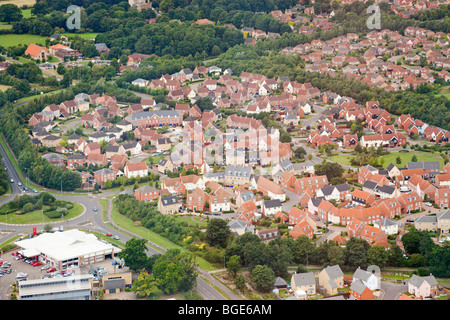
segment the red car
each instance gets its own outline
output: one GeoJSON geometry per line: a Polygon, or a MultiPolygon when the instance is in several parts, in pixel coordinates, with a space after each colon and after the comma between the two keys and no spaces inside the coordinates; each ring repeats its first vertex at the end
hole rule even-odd
{"type": "Polygon", "coordinates": [[[42,262],[38,261],[34,261],[30,264],[33,266],[38,266],[42,265],[42,262]]]}
{"type": "Polygon", "coordinates": [[[50,273],[56,271],[56,269],[57,268],[53,267],[49,269],[48,268],[47,273],[50,273]]]}
{"type": "Polygon", "coordinates": [[[105,235],[111,237],[113,235],[110,233],[108,233],[105,235]]]}

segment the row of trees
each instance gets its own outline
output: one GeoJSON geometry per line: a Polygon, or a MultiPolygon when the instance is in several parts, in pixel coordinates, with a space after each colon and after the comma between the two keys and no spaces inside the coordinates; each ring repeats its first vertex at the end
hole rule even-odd
{"type": "Polygon", "coordinates": [[[80,175],[74,172],[57,167],[53,165],[41,156],[33,145],[29,135],[24,131],[19,119],[21,119],[19,115],[12,105],[7,105],[2,111],[0,122],[1,131],[12,150],[18,160],[20,169],[34,182],[47,188],[54,189],[59,189],[61,188],[65,191],[72,191],[81,187],[81,179],[80,175]]]}
{"type": "Polygon", "coordinates": [[[163,254],[158,254],[148,257],[146,253],[146,246],[147,240],[142,239],[133,238],[126,243],[125,249],[118,253],[119,258],[124,258],[126,266],[135,271],[141,271],[139,276],[133,283],[132,290],[139,297],[146,297],[150,299],[158,299],[163,293],[168,294],[176,293],[180,291],[185,292],[190,290],[194,287],[196,279],[198,273],[196,269],[197,265],[192,255],[186,252],[182,252],[178,249],[169,250],[163,254]]]}

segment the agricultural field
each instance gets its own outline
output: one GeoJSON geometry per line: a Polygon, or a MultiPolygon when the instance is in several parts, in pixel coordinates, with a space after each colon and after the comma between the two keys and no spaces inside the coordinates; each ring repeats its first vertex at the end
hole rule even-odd
{"type": "Polygon", "coordinates": [[[90,40],[95,38],[99,33],[87,33],[89,32],[83,33],[71,33],[65,32],[67,33],[63,33],[63,35],[69,38],[71,37],[78,36],[82,38],[83,39],[90,40]]]}
{"type": "Polygon", "coordinates": [[[25,5],[30,6],[34,5],[36,2],[36,0],[0,0],[0,5],[7,4],[14,4],[19,7],[21,7],[25,5]]]}
{"type": "Polygon", "coordinates": [[[415,154],[419,162],[420,161],[440,161],[440,168],[442,169],[444,165],[444,160],[438,154],[434,155],[430,153],[424,152],[412,151],[414,152],[397,152],[382,156],[384,160],[383,167],[386,168],[390,163],[394,163],[398,166],[402,167],[406,166],[407,163],[412,161],[412,158],[415,154]],[[400,156],[401,164],[396,164],[396,158],[400,156]]]}
{"type": "Polygon", "coordinates": [[[12,46],[16,46],[20,44],[23,44],[28,45],[32,43],[39,45],[45,45],[45,40],[48,38],[42,36],[26,34],[3,34],[5,35],[0,35],[0,43],[1,43],[3,47],[7,48],[12,46]]]}
{"type": "Polygon", "coordinates": [[[1,85],[0,83],[0,91],[4,91],[3,92],[10,88],[13,88],[11,86],[5,85],[1,85]]]}
{"type": "Polygon", "coordinates": [[[445,86],[440,89],[438,94],[436,95],[440,96],[443,96],[447,98],[449,101],[450,99],[450,84],[449,86],[445,86]]]}

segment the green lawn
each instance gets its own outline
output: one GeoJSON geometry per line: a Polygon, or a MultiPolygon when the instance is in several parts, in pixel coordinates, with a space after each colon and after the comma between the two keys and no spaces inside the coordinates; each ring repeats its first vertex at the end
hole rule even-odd
{"type": "Polygon", "coordinates": [[[63,33],[63,35],[69,38],[74,36],[78,36],[82,38],[87,40],[94,39],[100,33],[71,33],[65,32],[67,33],[63,33]]]}
{"type": "Polygon", "coordinates": [[[0,91],[4,91],[3,92],[10,88],[12,88],[12,86],[5,85],[1,85],[0,83],[0,91]]]}
{"type": "Polygon", "coordinates": [[[0,42],[2,46],[6,48],[17,45],[22,44],[28,45],[32,43],[39,45],[45,45],[45,40],[48,38],[42,36],[27,34],[3,34],[5,35],[0,35],[0,42]]]}
{"type": "Polygon", "coordinates": [[[414,151],[410,152],[401,153],[403,152],[397,152],[386,155],[382,157],[384,160],[383,167],[386,168],[390,163],[394,163],[396,165],[401,167],[405,167],[407,163],[412,161],[413,155],[416,155],[418,161],[439,161],[441,169],[443,168],[444,164],[444,160],[438,155],[434,155],[430,153],[414,151]],[[396,164],[396,157],[400,157],[401,161],[401,164],[396,164]]]}
{"type": "Polygon", "coordinates": [[[353,158],[353,155],[349,154],[344,154],[340,155],[331,156],[329,159],[329,160],[335,162],[345,165],[351,166],[350,160],[353,158]]]}
{"type": "Polygon", "coordinates": [[[45,215],[44,215],[42,210],[33,211],[22,215],[17,215],[14,213],[10,213],[6,215],[1,215],[0,218],[2,222],[13,224],[31,224],[48,223],[64,221],[79,216],[84,211],[84,207],[80,204],[74,202],[70,202],[75,206],[71,209],[70,208],[68,215],[62,218],[55,219],[51,219],[45,215]]]}
{"type": "MultiPolygon", "coordinates": [[[[170,249],[178,249],[182,252],[188,251],[182,247],[175,244],[169,240],[158,234],[142,226],[136,226],[132,220],[118,213],[114,206],[111,215],[114,222],[119,226],[150,241],[155,243],[162,247],[170,249]]],[[[211,271],[216,269],[215,267],[205,260],[197,256],[196,257],[196,261],[198,264],[198,266],[204,270],[211,271]]]]}
{"type": "Polygon", "coordinates": [[[6,24],[0,23],[0,30],[7,30],[12,29],[12,25],[10,24],[6,24]]]}
{"type": "Polygon", "coordinates": [[[439,94],[437,95],[441,95],[445,97],[449,100],[450,100],[450,84],[449,86],[445,86],[443,87],[439,90],[439,94]]]}

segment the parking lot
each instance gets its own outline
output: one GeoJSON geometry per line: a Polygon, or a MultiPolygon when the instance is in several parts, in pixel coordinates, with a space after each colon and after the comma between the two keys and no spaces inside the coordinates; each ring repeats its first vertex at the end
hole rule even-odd
{"type": "MultiPolygon", "coordinates": [[[[37,266],[33,266],[25,262],[24,259],[15,260],[13,254],[14,251],[10,251],[0,256],[1,259],[3,259],[11,264],[11,273],[6,273],[0,276],[0,300],[8,300],[11,286],[16,282],[17,273],[27,273],[27,280],[40,279],[56,273],[47,273],[48,269],[43,271],[44,264],[37,266]]],[[[111,262],[114,260],[109,259],[92,265],[86,265],[76,270],[76,273],[86,274],[90,271],[91,267],[103,267],[107,270],[108,274],[127,272],[129,268],[125,267],[121,269],[115,269],[111,262]]]]}

